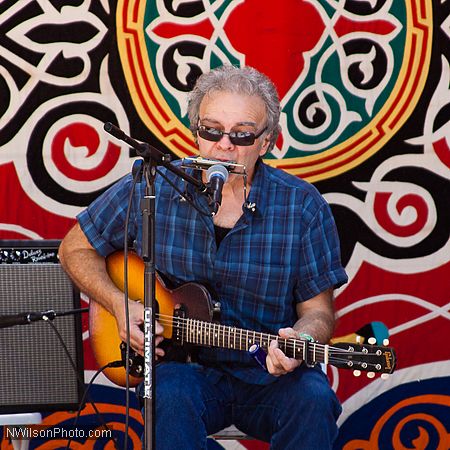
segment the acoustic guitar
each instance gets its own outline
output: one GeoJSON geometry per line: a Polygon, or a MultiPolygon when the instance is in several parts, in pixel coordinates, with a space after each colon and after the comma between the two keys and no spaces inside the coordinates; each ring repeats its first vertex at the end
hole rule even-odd
{"type": "MultiPolygon", "coordinates": [[[[348,342],[352,339],[358,340],[357,336],[350,335],[342,342],[333,341],[328,345],[313,343],[303,339],[284,339],[275,335],[223,325],[214,321],[217,305],[206,288],[198,283],[187,283],[175,289],[169,289],[158,276],[155,285],[158,310],[155,317],[164,327],[164,342],[169,339],[173,346],[204,346],[246,351],[256,344],[266,352],[271,340],[277,340],[280,348],[287,356],[308,361],[310,363],[320,363],[329,364],[339,368],[367,372],[370,377],[376,374],[392,374],[395,368],[396,360],[394,349],[389,347],[365,344],[366,337],[359,342],[348,342]]],[[[95,358],[100,367],[112,361],[125,360],[125,346],[119,336],[115,319],[106,309],[96,302],[90,302],[89,326],[91,344],[95,358]]],[[[133,300],[144,301],[144,263],[136,254],[130,253],[128,257],[128,297],[133,300]]],[[[110,255],[106,261],[108,274],[117,287],[124,290],[124,256],[122,252],[117,252],[110,255]]],[[[143,378],[143,359],[130,349],[131,356],[129,378],[129,386],[136,386],[143,378]]],[[[106,378],[121,387],[126,385],[126,370],[122,368],[109,368],[104,371],[106,378]]]]}

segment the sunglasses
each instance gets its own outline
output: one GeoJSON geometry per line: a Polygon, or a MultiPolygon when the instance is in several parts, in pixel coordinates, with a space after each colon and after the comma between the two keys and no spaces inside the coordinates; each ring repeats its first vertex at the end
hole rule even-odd
{"type": "Polygon", "coordinates": [[[217,142],[221,140],[224,135],[228,135],[230,140],[232,144],[240,146],[248,146],[253,145],[256,139],[258,138],[266,131],[267,127],[256,133],[249,131],[235,131],[225,132],[219,129],[202,125],[199,125],[197,129],[198,135],[202,138],[209,141],[217,142]]]}

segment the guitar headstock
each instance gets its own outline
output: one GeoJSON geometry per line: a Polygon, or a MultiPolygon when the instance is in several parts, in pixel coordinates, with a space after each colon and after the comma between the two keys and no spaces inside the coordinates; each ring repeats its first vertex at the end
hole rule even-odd
{"type": "Polygon", "coordinates": [[[339,368],[350,369],[355,371],[357,376],[362,372],[367,372],[368,377],[372,378],[377,374],[381,374],[383,378],[393,373],[396,365],[396,357],[394,349],[390,347],[365,344],[360,344],[342,342],[334,343],[329,349],[329,363],[339,368]]]}

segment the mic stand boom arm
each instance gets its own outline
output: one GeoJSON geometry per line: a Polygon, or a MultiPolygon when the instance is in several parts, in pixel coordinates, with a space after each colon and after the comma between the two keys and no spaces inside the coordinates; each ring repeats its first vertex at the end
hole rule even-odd
{"type": "Polygon", "coordinates": [[[154,387],[155,383],[155,339],[154,335],[155,327],[156,296],[155,291],[155,207],[155,186],[156,166],[161,165],[193,185],[201,192],[210,193],[208,186],[172,164],[170,155],[165,154],[147,143],[141,143],[128,136],[116,126],[108,122],[103,126],[106,132],[132,146],[144,161],[143,168],[143,176],[146,183],[144,196],[141,200],[141,210],[143,218],[142,243],[142,258],[144,262],[144,446],[144,450],[152,450],[156,448],[155,441],[155,423],[154,419],[155,405],[154,387]]]}
{"type": "Polygon", "coordinates": [[[120,129],[111,123],[107,121],[104,125],[104,129],[110,134],[120,140],[122,140],[135,149],[138,155],[144,159],[144,161],[149,161],[150,159],[156,163],[156,166],[160,165],[165,167],[170,171],[196,187],[201,192],[208,192],[208,187],[202,182],[186,173],[186,172],[171,164],[171,157],[169,154],[165,154],[159,150],[147,143],[141,143],[128,136],[120,129]]]}

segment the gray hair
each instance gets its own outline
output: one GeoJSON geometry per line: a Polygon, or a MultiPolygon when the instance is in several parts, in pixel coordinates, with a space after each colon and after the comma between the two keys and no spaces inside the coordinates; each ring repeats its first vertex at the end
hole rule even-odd
{"type": "Polygon", "coordinates": [[[188,116],[190,123],[190,128],[195,138],[199,119],[199,108],[204,97],[214,92],[229,92],[252,96],[257,96],[261,98],[265,104],[267,119],[267,130],[265,134],[271,133],[270,142],[267,151],[270,151],[274,146],[280,131],[279,119],[280,115],[280,102],[276,88],[271,80],[265,75],[251,67],[247,66],[241,68],[230,65],[224,65],[203,74],[199,77],[192,91],[190,92],[188,104],[188,116]]]}

